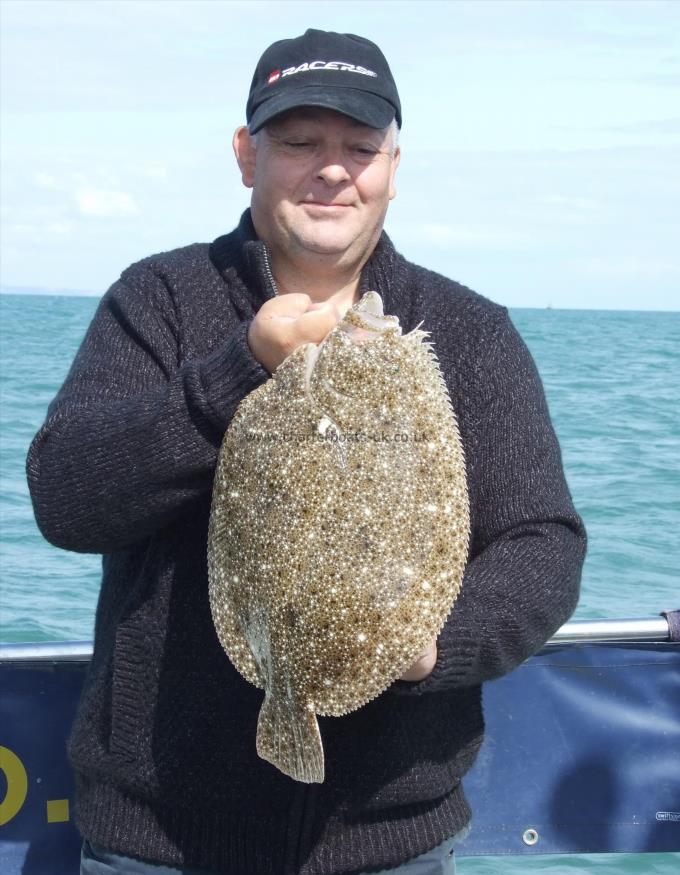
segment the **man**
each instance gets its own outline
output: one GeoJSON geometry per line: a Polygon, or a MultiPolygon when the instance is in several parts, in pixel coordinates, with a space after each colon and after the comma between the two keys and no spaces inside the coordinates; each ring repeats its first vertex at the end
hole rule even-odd
{"type": "Polygon", "coordinates": [[[398,255],[382,230],[399,160],[400,101],[387,62],[376,45],[359,37],[311,30],[267,48],[256,69],[247,106],[247,126],[236,130],[234,148],[244,184],[252,190],[251,206],[234,231],[213,241],[150,256],[127,268],[104,296],[66,378],[28,452],[27,473],[38,526],[49,541],[67,550],[103,553],[103,576],[95,623],[94,652],[67,750],[77,782],[76,821],[84,837],[82,872],[196,871],[240,875],[333,875],[379,868],[426,872],[453,872],[452,839],[464,832],[472,816],[461,783],[484,740],[480,685],[513,669],[537,650],[572,613],[577,602],[586,538],[563,476],[559,449],[535,365],[503,307],[398,255]],[[406,674],[370,703],[343,718],[319,718],[327,766],[324,784],[298,784],[256,755],[254,738],[263,693],[237,674],[217,642],[208,604],[206,549],[212,484],[220,443],[241,399],[265,381],[288,354],[303,342],[320,342],[342,314],[367,289],[376,289],[407,332],[422,321],[434,344],[458,419],[466,455],[472,526],[469,560],[460,595],[438,639],[406,674]]]}

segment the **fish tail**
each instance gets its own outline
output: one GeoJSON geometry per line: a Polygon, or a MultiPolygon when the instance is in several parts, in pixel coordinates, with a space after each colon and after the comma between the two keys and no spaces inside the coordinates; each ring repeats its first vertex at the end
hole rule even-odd
{"type": "Polygon", "coordinates": [[[314,711],[273,695],[267,692],[259,715],[256,739],[257,754],[297,781],[308,783],[324,783],[324,754],[319,727],[314,711]]]}

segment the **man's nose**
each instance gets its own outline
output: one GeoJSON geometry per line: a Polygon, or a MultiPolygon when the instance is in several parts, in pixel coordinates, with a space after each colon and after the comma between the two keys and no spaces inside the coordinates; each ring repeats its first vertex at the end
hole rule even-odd
{"type": "Polygon", "coordinates": [[[327,148],[319,158],[319,163],[316,170],[316,174],[317,178],[322,180],[329,186],[335,186],[350,179],[350,175],[347,169],[342,149],[338,148],[327,148]]]}

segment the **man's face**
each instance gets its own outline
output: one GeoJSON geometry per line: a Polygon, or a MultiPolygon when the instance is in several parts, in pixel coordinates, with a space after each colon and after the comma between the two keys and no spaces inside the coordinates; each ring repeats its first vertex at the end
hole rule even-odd
{"type": "Polygon", "coordinates": [[[288,258],[321,260],[347,264],[362,260],[373,248],[380,234],[389,202],[395,195],[394,178],[399,159],[399,150],[394,148],[390,129],[379,130],[365,126],[338,112],[318,108],[300,108],[282,114],[261,131],[254,150],[246,132],[241,134],[242,154],[235,143],[245,185],[253,188],[251,208],[256,231],[268,244],[288,258]]]}

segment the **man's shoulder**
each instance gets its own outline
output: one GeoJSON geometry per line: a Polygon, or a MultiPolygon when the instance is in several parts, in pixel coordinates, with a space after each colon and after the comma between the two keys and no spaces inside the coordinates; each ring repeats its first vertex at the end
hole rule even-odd
{"type": "Polygon", "coordinates": [[[199,275],[212,269],[209,253],[210,243],[204,242],[197,242],[154,253],[144,257],[132,263],[122,271],[121,276],[122,281],[131,281],[146,276],[153,276],[164,281],[171,281],[184,275],[199,275]]]}
{"type": "Polygon", "coordinates": [[[434,320],[454,320],[458,323],[495,326],[507,317],[507,308],[458,281],[438,272],[404,259],[405,264],[409,272],[411,285],[417,292],[423,312],[429,315],[434,320]]]}

